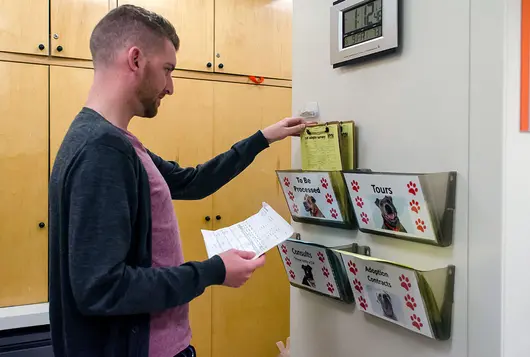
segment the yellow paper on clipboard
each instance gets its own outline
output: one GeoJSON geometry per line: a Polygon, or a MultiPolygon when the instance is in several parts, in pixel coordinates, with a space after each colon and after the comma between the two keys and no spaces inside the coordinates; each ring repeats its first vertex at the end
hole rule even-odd
{"type": "Polygon", "coordinates": [[[339,171],[343,169],[340,144],[340,129],[338,123],[328,123],[307,128],[302,134],[301,139],[302,170],[327,171],[339,171]]]}
{"type": "Polygon", "coordinates": [[[356,168],[355,157],[355,125],[353,121],[340,123],[341,135],[340,144],[342,159],[343,170],[353,170],[356,168]]]}

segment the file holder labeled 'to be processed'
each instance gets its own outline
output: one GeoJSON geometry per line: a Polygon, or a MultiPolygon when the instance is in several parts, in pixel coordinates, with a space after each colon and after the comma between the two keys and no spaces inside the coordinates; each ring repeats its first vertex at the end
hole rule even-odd
{"type": "Polygon", "coordinates": [[[368,253],[355,253],[355,246],[329,248],[325,246],[298,240],[289,239],[278,247],[289,281],[291,285],[314,293],[348,303],[355,302],[360,311],[377,317],[432,339],[447,340],[451,337],[455,267],[451,265],[441,269],[422,271],[392,262],[370,257],[368,253]]]}
{"type": "Polygon", "coordinates": [[[445,247],[450,246],[453,240],[453,227],[456,193],[456,172],[426,173],[420,174],[388,173],[365,171],[344,171],[342,174],[347,185],[350,198],[360,232],[413,241],[421,243],[445,247]]]}

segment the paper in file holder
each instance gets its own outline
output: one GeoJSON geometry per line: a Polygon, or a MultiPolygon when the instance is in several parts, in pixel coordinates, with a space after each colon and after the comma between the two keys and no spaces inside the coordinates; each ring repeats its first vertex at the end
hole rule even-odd
{"type": "Polygon", "coordinates": [[[342,261],[347,270],[348,280],[351,285],[357,306],[361,311],[393,323],[414,332],[436,340],[447,340],[451,336],[453,301],[455,267],[451,265],[444,268],[427,271],[421,271],[392,262],[343,251],[336,251],[341,255],[342,261]]]}
{"type": "Polygon", "coordinates": [[[327,226],[337,228],[352,229],[356,228],[356,221],[348,197],[348,192],[344,180],[340,171],[330,171],[277,170],[276,173],[292,217],[295,222],[327,226]]]}
{"type": "Polygon", "coordinates": [[[349,194],[350,200],[360,232],[413,241],[421,243],[445,247],[451,245],[453,240],[453,226],[456,190],[456,172],[427,173],[419,174],[373,172],[356,170],[342,172],[349,194]]]}
{"type": "MultiPolygon", "coordinates": [[[[280,245],[278,247],[290,284],[295,287],[314,293],[318,295],[324,296],[350,304],[354,302],[354,298],[351,286],[348,281],[346,272],[340,256],[336,251],[322,245],[299,240],[299,235],[295,234],[295,239],[289,239],[280,245]]],[[[369,247],[360,247],[356,244],[347,246],[337,247],[344,251],[353,252],[360,254],[370,254],[369,247]]]]}

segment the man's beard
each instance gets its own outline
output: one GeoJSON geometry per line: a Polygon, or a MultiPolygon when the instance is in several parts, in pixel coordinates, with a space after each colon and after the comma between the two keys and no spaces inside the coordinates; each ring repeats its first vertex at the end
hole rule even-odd
{"type": "Polygon", "coordinates": [[[148,118],[152,118],[156,116],[158,112],[158,107],[157,103],[158,97],[154,99],[150,98],[145,98],[141,99],[141,104],[143,108],[143,113],[142,117],[148,118]]]}

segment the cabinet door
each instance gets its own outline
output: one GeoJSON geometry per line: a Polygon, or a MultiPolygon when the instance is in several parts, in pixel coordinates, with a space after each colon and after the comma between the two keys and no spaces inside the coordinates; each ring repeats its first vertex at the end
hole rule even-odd
{"type": "Polygon", "coordinates": [[[50,66],[50,168],[52,168],[57,152],[70,125],[76,116],[83,107],[87,98],[93,79],[93,70],[81,68],[50,66]]]}
{"type": "Polygon", "coordinates": [[[59,57],[83,59],[91,60],[91,55],[89,47],[89,42],[92,31],[101,18],[109,11],[109,0],[50,0],[51,18],[51,55],[59,57]]]}
{"type": "Polygon", "coordinates": [[[181,69],[213,72],[213,50],[214,0],[119,0],[119,5],[127,3],[140,6],[157,13],[163,16],[173,24],[181,41],[180,51],[177,54],[177,68],[181,69]]]}
{"type": "Polygon", "coordinates": [[[2,284],[0,291],[0,307],[47,302],[48,260],[47,218],[48,152],[48,66],[0,62],[0,139],[0,280],[2,284]],[[28,106],[28,98],[32,102],[28,106]]]}
{"type": "MultiPolygon", "coordinates": [[[[275,343],[289,336],[289,287],[279,253],[274,249],[266,254],[267,264],[255,273],[252,277],[242,288],[234,289],[223,287],[214,287],[213,294],[212,357],[248,356],[259,357],[270,357],[278,354],[275,343]]],[[[229,149],[232,144],[291,114],[291,88],[264,87],[226,83],[215,83],[214,153],[218,154],[229,149]]],[[[221,215],[221,220],[217,221],[214,228],[218,229],[238,222],[259,211],[264,200],[286,219],[289,219],[289,212],[274,170],[290,168],[290,139],[273,144],[259,155],[247,169],[213,196],[214,215],[221,215]]]]}
{"type": "Polygon", "coordinates": [[[292,0],[215,0],[215,42],[216,62],[215,71],[220,72],[247,75],[256,75],[274,78],[291,79],[291,58],[292,36],[291,32],[292,0]]]}
{"type": "MultiPolygon", "coordinates": [[[[190,166],[194,167],[212,158],[213,82],[184,79],[174,79],[174,95],[165,98],[156,117],[152,119],[134,118],[128,129],[137,136],[147,148],[166,160],[177,161],[180,165],[185,167],[190,166]]],[[[207,259],[207,255],[200,229],[212,229],[212,198],[207,198],[199,201],[174,201],[175,208],[180,228],[180,232],[185,260],[201,261],[207,259]]],[[[190,321],[193,334],[192,343],[196,346],[198,356],[211,357],[211,290],[207,289],[202,295],[190,303],[190,321]]]]}
{"type": "Polygon", "coordinates": [[[0,0],[0,51],[13,52],[44,55],[48,55],[49,21],[48,0],[0,0]]]}

